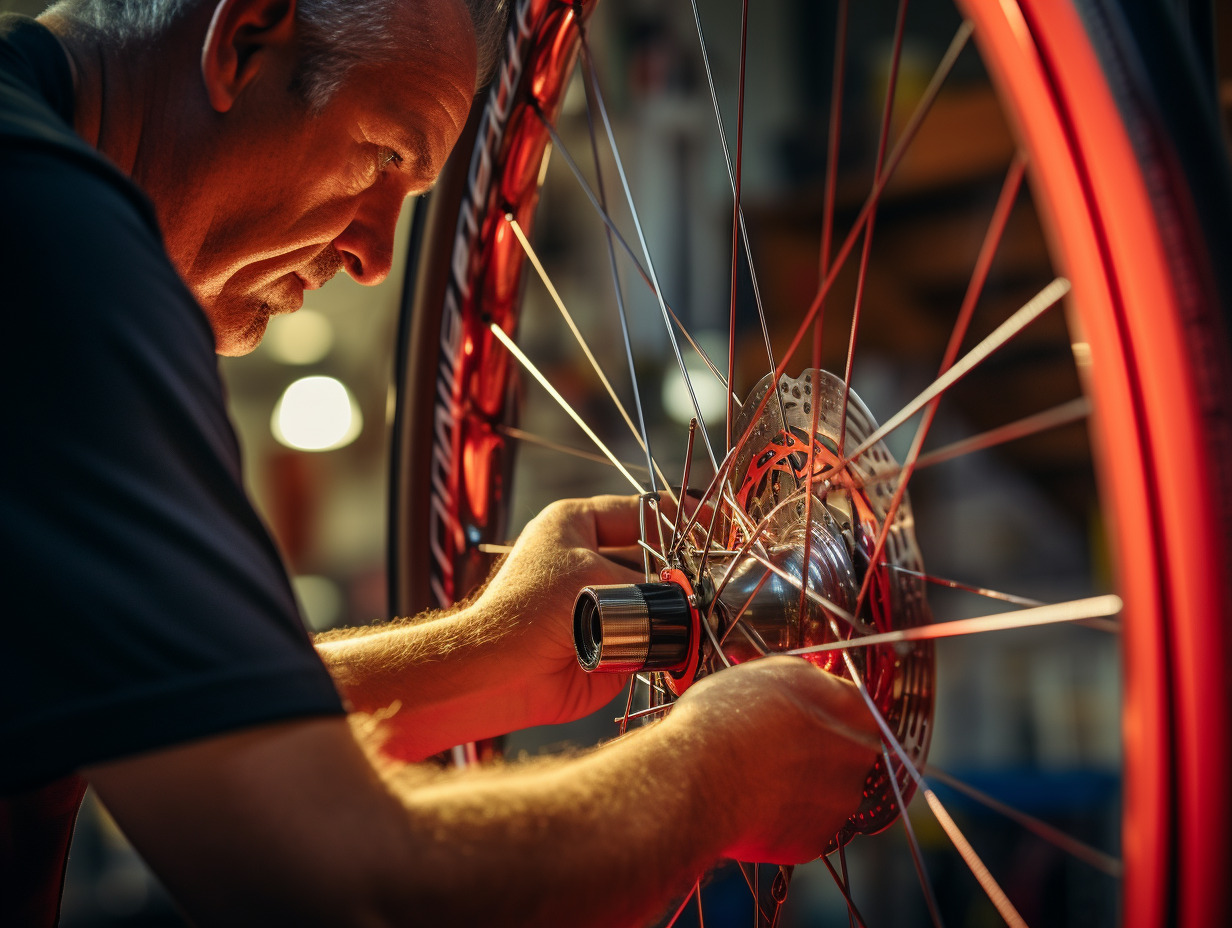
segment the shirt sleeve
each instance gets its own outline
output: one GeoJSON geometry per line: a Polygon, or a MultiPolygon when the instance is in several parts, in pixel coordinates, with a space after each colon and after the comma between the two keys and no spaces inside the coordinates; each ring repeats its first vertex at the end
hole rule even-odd
{"type": "Polygon", "coordinates": [[[278,552],[242,488],[237,441],[228,418],[208,321],[166,257],[148,201],[118,173],[79,150],[20,144],[0,148],[0,317],[4,322],[4,357],[0,364],[0,576],[3,580],[0,608],[0,744],[0,792],[36,785],[86,765],[255,724],[344,711],[340,699],[303,626],[278,552]]]}

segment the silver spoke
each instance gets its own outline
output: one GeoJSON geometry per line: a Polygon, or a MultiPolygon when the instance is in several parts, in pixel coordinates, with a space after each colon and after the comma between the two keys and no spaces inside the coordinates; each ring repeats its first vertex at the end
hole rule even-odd
{"type": "MultiPolygon", "coordinates": [[[[622,288],[620,282],[612,232],[605,228],[608,257],[626,357],[643,446],[649,467],[654,471],[654,466],[634,358],[622,288]]],[[[600,203],[606,213],[607,200],[589,92],[590,83],[583,81],[587,99],[586,115],[600,203]]],[[[584,35],[586,28],[584,20],[578,19],[579,28],[584,35]]],[[[593,68],[593,62],[587,57],[587,65],[593,68]]],[[[652,489],[657,489],[652,475],[652,489]]]]}
{"type": "MultiPolygon", "coordinates": [[[[718,462],[711,444],[704,419],[668,313],[654,265],[618,149],[601,89],[592,69],[591,76],[595,98],[634,224],[642,251],[677,363],[690,397],[692,405],[700,426],[703,440],[713,467],[717,470],[718,462]]],[[[583,54],[589,59],[589,52],[584,33],[582,39],[583,54]]]]}
{"type": "MultiPolygon", "coordinates": [[[[611,467],[612,463],[607,457],[557,442],[545,438],[515,427],[504,425],[497,425],[494,430],[506,436],[528,444],[532,444],[546,449],[611,467]]],[[[629,462],[623,462],[625,468],[630,471],[650,475],[646,465],[629,462]]]]}
{"type": "Polygon", "coordinates": [[[861,928],[867,928],[852,898],[847,883],[826,856],[820,858],[826,866],[834,880],[848,907],[849,917],[849,922],[861,928]]]}
{"type": "MultiPolygon", "coordinates": [[[[740,77],[737,152],[736,166],[734,171],[722,118],[697,2],[692,0],[691,4],[720,143],[720,148],[734,202],[734,226],[738,225],[739,236],[733,227],[732,295],[732,313],[734,318],[735,280],[737,271],[735,249],[737,237],[742,242],[768,360],[771,373],[776,369],[759,283],[754,263],[740,195],[740,160],[742,137],[745,60],[745,43],[747,27],[747,0],[742,6],[742,31],[740,61],[740,77]]],[[[730,422],[731,414],[729,408],[727,446],[731,446],[732,440],[730,422]]],[[[733,381],[730,365],[728,382],[733,381]]],[[[777,399],[782,407],[782,397],[777,399]]]]}
{"type": "MultiPolygon", "coordinates": [[[[565,321],[585,356],[638,444],[647,455],[647,460],[653,469],[650,475],[652,490],[657,491],[656,474],[675,501],[675,496],[668,485],[666,478],[651,457],[648,445],[644,438],[644,429],[640,432],[603,370],[599,362],[562,299],[517,220],[509,212],[504,217],[565,321]]],[[[639,407],[639,420],[642,413],[639,407]]]]}
{"type": "MultiPolygon", "coordinates": [[[[939,800],[926,786],[920,773],[895,736],[867,690],[849,653],[844,650],[842,656],[851,678],[881,732],[884,744],[893,749],[920,790],[924,795],[936,819],[1002,917],[1011,928],[1027,928],[1026,924],[939,800]]],[[[831,618],[831,627],[834,634],[838,636],[837,626],[831,618]]]]}
{"type": "Polygon", "coordinates": [[[1071,289],[1069,281],[1058,277],[1042,290],[914,399],[875,431],[850,454],[847,460],[854,460],[917,413],[934,398],[942,394],[1062,299],[1071,289]]]}
{"type": "Polygon", "coordinates": [[[897,781],[897,777],[887,749],[882,745],[882,755],[890,784],[894,793],[904,830],[907,836],[910,851],[919,881],[934,928],[942,928],[942,922],[933,889],[924,866],[921,850],[908,814],[908,810],[897,781]]]}
{"type": "Polygon", "coordinates": [[[503,330],[493,322],[489,326],[490,330],[524,367],[544,388],[595,444],[608,460],[614,465],[636,490],[640,496],[645,490],[582,418],[503,330]]]}
{"type": "Polygon", "coordinates": [[[507,554],[513,550],[513,545],[507,544],[485,543],[480,543],[475,547],[480,553],[493,554],[507,554]]]}
{"type": "Polygon", "coordinates": [[[1027,928],[1026,922],[1017,911],[968,841],[934,793],[920,781],[920,789],[934,815],[977,880],[1002,917],[1011,928],[1027,928]]]}
{"type": "Polygon", "coordinates": [[[631,721],[663,713],[669,711],[673,706],[672,702],[662,705],[648,707],[650,708],[627,713],[624,717],[618,716],[613,720],[618,722],[625,721],[623,722],[631,721]]]}
{"type": "Polygon", "coordinates": [[[1094,597],[993,615],[913,627],[791,650],[783,653],[798,655],[844,651],[851,648],[914,640],[927,640],[1078,621],[1115,615],[1122,610],[1122,602],[1119,596],[1107,594],[1094,597]]]}
{"type": "MultiPolygon", "coordinates": [[[[691,335],[671,307],[658,291],[654,282],[627,241],[620,232],[606,209],[601,203],[560,138],[555,128],[541,113],[536,113],[552,139],[553,147],[572,172],[579,187],[586,195],[613,238],[622,248],[638,273],[656,297],[663,301],[662,305],[679,331],[726,392],[728,385],[725,376],[691,335]]],[[[739,404],[738,396],[733,398],[739,404]]]]}

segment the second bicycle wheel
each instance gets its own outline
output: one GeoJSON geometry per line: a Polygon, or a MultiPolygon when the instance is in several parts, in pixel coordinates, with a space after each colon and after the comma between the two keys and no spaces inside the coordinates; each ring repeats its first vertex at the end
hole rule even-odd
{"type": "MultiPolygon", "coordinates": [[[[728,901],[719,885],[679,916],[715,923],[815,924],[820,912],[866,924],[1214,925],[1228,922],[1229,657],[1227,351],[1208,217],[1229,206],[1214,135],[1177,142],[1178,110],[1204,108],[1198,89],[1158,81],[1184,50],[1166,15],[1125,18],[1114,4],[1021,0],[890,3],[563,3],[515,2],[504,63],[439,186],[417,216],[400,347],[391,528],[391,606],[401,614],[458,600],[487,575],[495,550],[550,498],[680,483],[690,418],[700,419],[688,481],[726,509],[696,581],[738,575],[755,523],[798,488],[819,503],[800,556],[778,565],[828,595],[774,631],[748,619],[747,650],[789,650],[877,632],[938,637],[934,645],[887,643],[839,671],[861,676],[888,722],[886,759],[912,804],[900,818],[887,777],[870,832],[902,819],[880,838],[857,837],[831,857],[838,892],[800,870],[780,911],[767,877],[752,900],[728,901]],[[526,371],[535,366],[607,450],[601,450],[526,371]],[[829,427],[808,421],[806,394],[833,407],[829,427]],[[852,619],[846,631],[809,631],[810,614],[829,622],[842,612],[852,619]],[[794,414],[766,384],[803,391],[794,414]],[[922,670],[883,670],[911,652],[922,670]],[[830,479],[846,496],[813,488],[830,479]]],[[[743,655],[698,640],[702,670],[743,655]]],[[[680,687],[654,676],[651,693],[680,687]]]]}

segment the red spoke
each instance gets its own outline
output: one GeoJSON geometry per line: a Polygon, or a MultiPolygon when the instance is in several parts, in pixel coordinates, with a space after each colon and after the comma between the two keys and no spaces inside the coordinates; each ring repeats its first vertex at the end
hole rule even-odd
{"type": "Polygon", "coordinates": [[[1081,841],[1038,819],[1000,801],[939,769],[930,766],[925,769],[926,776],[944,784],[1011,819],[1037,836],[1093,867],[1115,878],[1121,878],[1124,866],[1120,860],[1081,841]]]}
{"type": "MultiPolygon", "coordinates": [[[[848,0],[840,0],[837,13],[833,74],[824,200],[823,224],[820,251],[820,283],[825,280],[830,266],[841,124],[842,98],[845,70],[848,0]]],[[[824,298],[813,328],[813,344],[812,367],[820,370],[821,362],[822,332],[824,314],[824,298]]]]}
{"type": "MultiPolygon", "coordinates": [[[[1019,151],[1012,161],[977,258],[974,270],[938,372],[938,377],[945,375],[953,366],[966,336],[973,313],[981,295],[1020,187],[1025,169],[1025,156],[1019,151]]],[[[939,394],[927,406],[902,469],[902,475],[878,532],[870,562],[879,563],[891,527],[899,510],[921,449],[936,414],[941,398],[939,394]]],[[[874,572],[867,571],[856,599],[855,612],[858,616],[867,596],[874,572]]],[[[845,445],[840,441],[839,449],[845,454],[845,445]]],[[[847,393],[844,389],[844,412],[847,393]]]]}
{"type": "MultiPolygon", "coordinates": [[[[864,292],[875,226],[877,201],[875,200],[865,223],[849,339],[840,409],[840,423],[838,445],[839,453],[843,453],[845,447],[846,415],[864,292]]],[[[895,28],[893,49],[888,77],[872,186],[877,187],[884,168],[904,36],[907,0],[900,0],[895,28]]]]}

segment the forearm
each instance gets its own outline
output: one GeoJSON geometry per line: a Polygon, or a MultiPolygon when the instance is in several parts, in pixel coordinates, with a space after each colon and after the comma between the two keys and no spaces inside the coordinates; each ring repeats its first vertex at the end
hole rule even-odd
{"type": "Polygon", "coordinates": [[[418,760],[458,743],[503,733],[524,725],[526,710],[517,688],[518,669],[501,656],[508,651],[508,638],[518,632],[511,618],[472,606],[411,621],[320,636],[316,643],[318,652],[352,711],[369,716],[373,727],[385,731],[387,743],[397,745],[395,755],[405,760],[418,760]]]}
{"type": "Polygon", "coordinates": [[[85,772],[107,806],[196,923],[203,925],[393,926],[406,924],[495,925],[633,925],[661,909],[720,855],[784,863],[809,859],[820,852],[857,805],[874,752],[859,745],[872,726],[858,719],[859,699],[851,687],[795,659],[756,661],[696,683],[667,718],[582,757],[527,765],[444,773],[385,762],[375,771],[339,718],[287,722],[211,738],[98,766],[85,772]]]}
{"type": "Polygon", "coordinates": [[[392,777],[391,788],[406,807],[413,836],[415,887],[407,890],[424,924],[559,925],[626,926],[645,923],[680,894],[735,840],[737,829],[732,807],[722,802],[725,771],[733,768],[721,740],[668,720],[577,759],[463,773],[422,785],[414,774],[392,777]]]}

